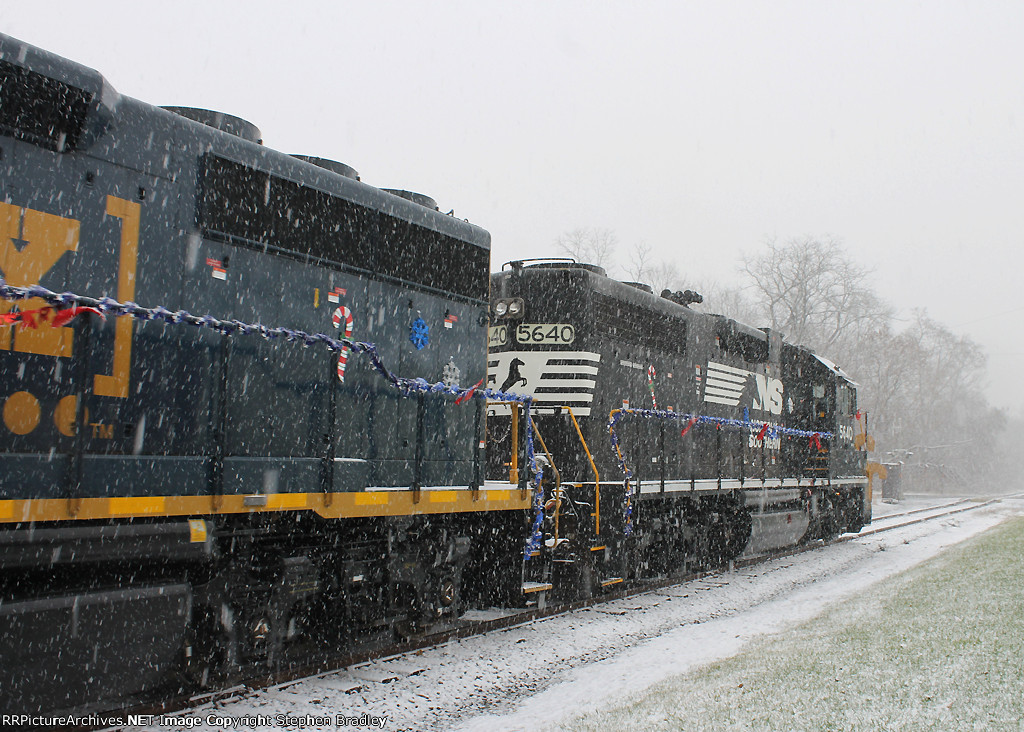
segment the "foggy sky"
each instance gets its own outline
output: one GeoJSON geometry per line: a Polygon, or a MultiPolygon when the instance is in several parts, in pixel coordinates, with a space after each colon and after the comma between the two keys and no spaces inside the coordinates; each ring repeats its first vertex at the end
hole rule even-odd
{"type": "Polygon", "coordinates": [[[876,269],[874,288],[904,312],[918,306],[955,332],[972,337],[989,352],[992,405],[1024,410],[1024,387],[1015,367],[1024,354],[1024,54],[1024,2],[792,2],[502,3],[478,2],[196,3],[96,2],[6,3],[0,31],[100,70],[119,92],[151,103],[212,108],[246,118],[261,128],[266,145],[283,151],[332,158],[354,166],[368,184],[417,190],[492,232],[492,269],[511,258],[554,256],[557,235],[580,226],[613,229],[625,254],[643,242],[696,282],[710,278],[737,285],[740,256],[756,252],[765,240],[825,235],[843,240],[855,262],[876,269]]]}

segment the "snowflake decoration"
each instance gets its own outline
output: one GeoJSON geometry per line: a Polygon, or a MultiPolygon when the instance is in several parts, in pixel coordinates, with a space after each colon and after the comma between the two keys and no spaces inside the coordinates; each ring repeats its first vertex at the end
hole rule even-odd
{"type": "Polygon", "coordinates": [[[453,358],[450,358],[449,362],[444,367],[442,373],[442,380],[445,385],[449,387],[457,385],[460,381],[461,375],[460,369],[456,365],[453,358]]]}
{"type": "Polygon", "coordinates": [[[410,332],[410,340],[418,351],[429,345],[429,328],[426,322],[422,318],[418,318],[412,322],[410,332]]]}

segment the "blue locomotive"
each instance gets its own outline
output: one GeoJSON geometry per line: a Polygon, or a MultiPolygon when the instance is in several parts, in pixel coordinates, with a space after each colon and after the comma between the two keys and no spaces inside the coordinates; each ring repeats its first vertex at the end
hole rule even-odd
{"type": "Polygon", "coordinates": [[[344,164],[283,154],[264,147],[253,124],[206,110],[157,108],[120,95],[97,72],[0,35],[0,268],[8,296],[1,301],[0,565],[2,569],[0,697],[8,708],[63,708],[128,699],[166,685],[204,684],[315,655],[327,637],[342,645],[455,618],[472,596],[495,593],[494,573],[516,574],[522,550],[494,549],[490,536],[522,534],[530,497],[483,481],[483,402],[395,387],[373,364],[435,384],[474,384],[485,376],[490,236],[484,230],[443,213],[425,196],[370,187],[344,164]],[[275,326],[375,345],[375,359],[252,333],[241,324],[275,326]],[[116,315],[110,304],[140,303],[133,315],[116,315]],[[55,295],[13,299],[29,287],[55,295]]]}

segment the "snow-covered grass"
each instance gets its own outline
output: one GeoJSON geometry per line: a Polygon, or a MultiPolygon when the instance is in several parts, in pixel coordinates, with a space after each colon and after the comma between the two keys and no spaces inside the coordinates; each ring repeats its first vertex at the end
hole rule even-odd
{"type": "Polygon", "coordinates": [[[710,730],[733,729],[800,730],[1024,729],[1024,519],[1015,519],[949,550],[792,630],[755,640],[740,654],[667,680],[612,707],[558,724],[562,730],[710,730]]]}

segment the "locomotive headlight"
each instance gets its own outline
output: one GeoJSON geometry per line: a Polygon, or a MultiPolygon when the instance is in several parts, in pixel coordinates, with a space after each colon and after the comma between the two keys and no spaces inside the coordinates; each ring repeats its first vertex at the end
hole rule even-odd
{"type": "Polygon", "coordinates": [[[504,300],[499,300],[495,305],[495,312],[499,317],[504,316],[507,312],[509,308],[508,302],[504,300]]]}
{"type": "Polygon", "coordinates": [[[516,299],[509,302],[508,307],[508,315],[511,317],[515,317],[521,315],[523,311],[523,301],[519,299],[516,299]]]}

